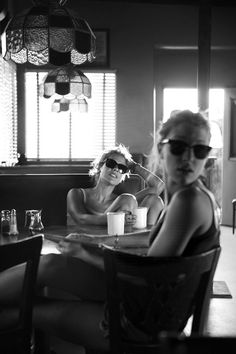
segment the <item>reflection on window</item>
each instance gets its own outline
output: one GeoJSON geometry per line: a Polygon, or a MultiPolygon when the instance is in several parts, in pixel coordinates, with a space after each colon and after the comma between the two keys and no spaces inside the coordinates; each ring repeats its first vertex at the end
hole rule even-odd
{"type": "Polygon", "coordinates": [[[28,159],[47,160],[65,160],[90,159],[95,157],[103,150],[115,144],[116,132],[116,74],[113,72],[86,72],[85,74],[91,82],[92,86],[92,98],[87,99],[88,105],[88,113],[75,112],[77,113],[64,112],[56,113],[51,111],[51,106],[55,96],[48,99],[39,96],[39,85],[48,72],[36,72],[28,71],[25,75],[26,109],[26,155],[28,159]]]}

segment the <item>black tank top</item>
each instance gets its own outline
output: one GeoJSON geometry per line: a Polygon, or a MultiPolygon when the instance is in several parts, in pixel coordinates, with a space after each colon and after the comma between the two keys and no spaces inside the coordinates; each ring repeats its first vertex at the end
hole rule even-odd
{"type": "MultiPolygon", "coordinates": [[[[199,181],[198,185],[194,188],[200,188],[209,198],[211,202],[213,217],[211,225],[209,229],[205,233],[200,235],[196,237],[192,237],[188,243],[182,255],[183,256],[189,256],[207,251],[219,245],[220,229],[220,210],[218,206],[212,193],[199,181]]],[[[152,229],[149,242],[149,246],[151,245],[157,236],[161,228],[165,218],[166,213],[165,209],[157,222],[156,226],[152,229]]]]}
{"type": "MultiPolygon", "coordinates": [[[[128,299],[125,303],[124,307],[121,312],[122,324],[126,337],[133,340],[140,341],[150,340],[151,333],[150,328],[146,328],[143,324],[142,319],[145,318],[146,309],[145,305],[152,294],[148,292],[145,288],[140,287],[137,289],[131,286],[131,289],[127,283],[127,293],[129,294],[128,299]]],[[[187,245],[182,255],[183,256],[189,256],[207,251],[219,245],[220,226],[220,217],[219,208],[212,193],[200,182],[195,188],[200,188],[210,198],[213,214],[213,219],[210,227],[205,233],[191,239],[187,245]]],[[[150,245],[155,240],[162,225],[165,217],[165,211],[163,211],[156,225],[152,229],[150,237],[150,245]]],[[[105,319],[101,322],[102,326],[101,327],[106,337],[109,333],[108,320],[105,315],[105,319]],[[107,327],[103,327],[105,323],[107,327]]]]}

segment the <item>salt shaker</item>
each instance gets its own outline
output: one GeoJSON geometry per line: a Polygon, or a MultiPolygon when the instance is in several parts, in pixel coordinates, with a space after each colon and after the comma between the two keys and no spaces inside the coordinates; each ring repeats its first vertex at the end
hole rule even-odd
{"type": "Polygon", "coordinates": [[[4,236],[8,236],[10,232],[10,210],[2,210],[1,213],[1,234],[4,236]]]}
{"type": "Polygon", "coordinates": [[[17,223],[16,210],[14,209],[11,210],[10,223],[10,230],[9,234],[12,235],[16,235],[20,232],[18,232],[17,223]]]}

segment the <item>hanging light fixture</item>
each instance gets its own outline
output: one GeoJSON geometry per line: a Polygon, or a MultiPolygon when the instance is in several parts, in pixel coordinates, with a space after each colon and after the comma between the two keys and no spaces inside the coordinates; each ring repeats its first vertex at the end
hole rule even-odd
{"type": "Polygon", "coordinates": [[[55,112],[67,111],[69,110],[73,112],[88,112],[88,105],[85,97],[90,98],[91,96],[91,84],[88,78],[83,72],[78,69],[78,66],[69,65],[67,66],[58,68],[49,72],[46,76],[43,81],[40,85],[40,95],[45,98],[49,98],[55,95],[55,100],[52,105],[52,111],[55,112]]]}
{"type": "Polygon", "coordinates": [[[71,63],[78,65],[87,61],[92,62],[95,58],[95,36],[87,21],[77,16],[79,15],[65,6],[66,0],[32,0],[34,6],[14,16],[9,22],[3,34],[2,39],[3,55],[6,60],[12,60],[18,64],[22,64],[28,62],[38,66],[48,64],[59,66],[65,65],[71,63]]]}
{"type": "Polygon", "coordinates": [[[88,104],[85,98],[81,98],[77,99],[69,100],[63,97],[60,99],[55,99],[52,105],[52,111],[55,112],[59,113],[64,111],[69,111],[72,113],[77,113],[75,112],[83,113],[87,113],[88,111],[88,104]]]}

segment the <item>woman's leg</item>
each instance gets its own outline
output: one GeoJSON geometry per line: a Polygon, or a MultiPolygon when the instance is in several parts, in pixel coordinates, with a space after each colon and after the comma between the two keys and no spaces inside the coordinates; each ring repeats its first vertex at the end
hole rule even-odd
{"type": "Polygon", "coordinates": [[[102,331],[100,328],[100,323],[103,318],[103,309],[104,307],[103,303],[82,301],[57,301],[45,300],[41,303],[34,305],[33,321],[34,327],[61,338],[61,339],[93,349],[107,350],[109,341],[105,339],[102,331]]]}
{"type": "Polygon", "coordinates": [[[2,304],[9,304],[16,303],[16,302],[19,298],[21,292],[23,281],[23,277],[25,270],[25,265],[21,265],[19,266],[13,267],[4,271],[0,273],[0,309],[2,304]]]}
{"type": "Polygon", "coordinates": [[[164,206],[163,200],[158,196],[154,194],[147,194],[138,206],[144,206],[148,208],[147,219],[147,224],[150,225],[154,225],[156,222],[164,206]]]}
{"type": "Polygon", "coordinates": [[[134,209],[136,209],[138,204],[135,196],[131,194],[127,193],[123,193],[116,198],[106,211],[106,212],[111,211],[128,211],[133,212],[134,209]]]}
{"type": "MultiPolygon", "coordinates": [[[[61,300],[44,297],[40,297],[40,301],[36,301],[34,305],[33,320],[33,325],[37,328],[66,340],[83,345],[86,347],[108,349],[108,341],[103,337],[103,333],[99,327],[100,322],[103,317],[104,302],[106,295],[106,289],[104,276],[104,272],[74,257],[68,257],[61,255],[51,254],[49,255],[41,256],[38,272],[37,284],[39,290],[45,286],[59,289],[78,296],[78,300],[61,300]]],[[[23,276],[25,267],[21,266],[2,273],[0,275],[0,307],[1,311],[0,322],[0,328],[3,328],[15,321],[16,315],[15,307],[9,308],[6,305],[1,308],[1,304],[12,304],[17,302],[21,289],[23,276]]]]}
{"type": "Polygon", "coordinates": [[[39,286],[50,287],[61,290],[79,297],[80,299],[96,301],[103,301],[106,297],[106,284],[104,271],[97,268],[75,257],[55,254],[52,254],[41,257],[38,275],[38,282],[39,286]]]}
{"type": "MultiPolygon", "coordinates": [[[[47,255],[41,256],[38,270],[37,285],[38,291],[44,287],[50,287],[58,289],[77,296],[83,299],[102,301],[106,298],[106,288],[104,275],[103,271],[82,261],[78,258],[55,254],[51,254],[47,255]]],[[[15,267],[0,273],[0,305],[7,302],[7,304],[17,302],[22,288],[22,282],[25,269],[25,265],[15,267]]]]}

